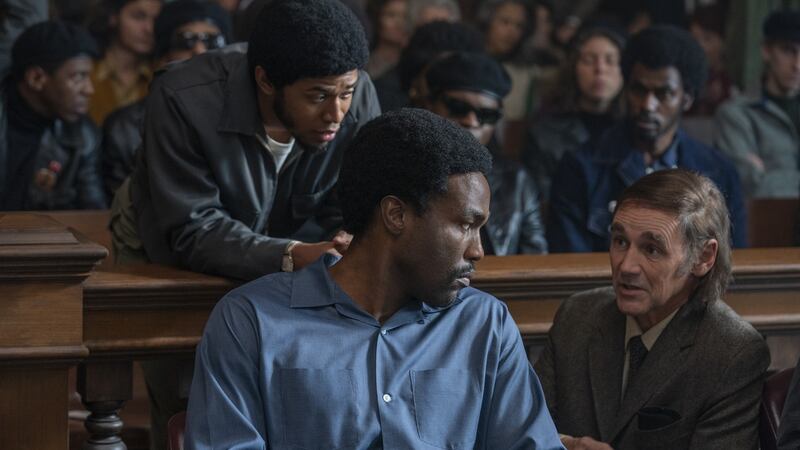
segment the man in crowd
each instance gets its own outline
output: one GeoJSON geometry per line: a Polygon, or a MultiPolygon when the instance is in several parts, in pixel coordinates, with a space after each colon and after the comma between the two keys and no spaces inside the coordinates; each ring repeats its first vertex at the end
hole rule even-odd
{"type": "Polygon", "coordinates": [[[267,276],[237,289],[221,300],[211,315],[198,350],[188,412],[186,442],[189,448],[371,448],[404,449],[466,448],[487,449],[562,449],[546,407],[539,382],[529,363],[518,330],[505,305],[493,297],[468,286],[476,262],[483,256],[480,231],[489,214],[490,190],[485,177],[491,166],[491,155],[466,130],[442,118],[421,109],[402,109],[385,114],[363,127],[345,156],[340,181],[345,230],[354,235],[349,249],[339,261],[329,254],[304,270],[267,276]]]}
{"type": "Polygon", "coordinates": [[[763,25],[764,41],[762,45],[762,53],[765,69],[763,76],[762,96],[758,100],[746,99],[733,100],[723,105],[717,112],[714,141],[716,146],[732,159],[741,177],[745,194],[750,197],[781,198],[797,198],[800,194],[800,95],[800,11],[778,10],[769,15],[763,25]]]}
{"type": "Polygon", "coordinates": [[[687,136],[680,128],[681,114],[690,108],[704,82],[707,73],[704,53],[688,32],[669,26],[656,26],[645,30],[632,38],[623,55],[622,67],[626,82],[625,94],[627,105],[626,120],[605,133],[597,144],[566,155],[561,161],[553,179],[547,234],[551,252],[577,252],[606,251],[609,241],[609,227],[617,198],[621,191],[647,173],[668,168],[683,167],[703,174],[714,181],[725,197],[731,216],[733,246],[746,246],[746,214],[739,179],[734,166],[720,153],[687,136]]]}
{"type": "Polygon", "coordinates": [[[380,113],[369,77],[359,71],[368,58],[367,44],[361,25],[348,9],[335,0],[317,0],[307,3],[296,0],[278,0],[264,7],[245,53],[239,48],[207,53],[171,68],[155,79],[147,105],[142,148],[129,186],[120,188],[112,215],[112,230],[118,257],[123,260],[149,259],[154,262],[178,265],[196,271],[246,279],[306,265],[334,247],[335,241],[312,242],[331,237],[342,222],[333,193],[344,148],[360,125],[380,113]]]}
{"type": "Polygon", "coordinates": [[[558,310],[545,347],[536,365],[553,419],[567,448],[596,449],[657,449],[757,448],[759,411],[764,375],[770,360],[768,349],[760,334],[722,302],[731,270],[728,214],[723,196],[710,179],[683,169],[657,171],[640,179],[623,192],[614,211],[609,252],[613,286],[579,293],[564,302],[558,310]]]}
{"type": "MultiPolygon", "coordinates": [[[[368,60],[368,45],[361,25],[349,9],[336,0],[274,0],[262,9],[247,48],[233,47],[196,56],[165,71],[154,80],[147,102],[142,147],[129,182],[117,189],[111,225],[117,259],[121,262],[146,260],[241,279],[251,279],[269,273],[306,266],[325,252],[344,248],[349,241],[338,236],[330,240],[341,225],[341,213],[333,193],[345,147],[360,126],[380,112],[370,79],[359,70],[368,60]]],[[[171,361],[142,363],[151,399],[152,432],[155,449],[166,445],[165,423],[172,414],[186,408],[179,378],[187,377],[192,366],[171,361]]]]}
{"type": "MultiPolygon", "coordinates": [[[[161,10],[154,24],[155,47],[154,54],[160,66],[184,60],[207,51],[224,47],[230,39],[231,31],[230,19],[227,12],[215,2],[196,0],[178,0],[166,4],[161,10]]],[[[103,134],[101,163],[103,182],[107,194],[110,198],[135,168],[135,153],[141,144],[141,129],[144,121],[146,98],[131,105],[118,109],[107,117],[103,124],[103,134]]]]}
{"type": "Polygon", "coordinates": [[[18,36],[11,50],[11,71],[0,87],[0,210],[101,209],[107,207],[97,166],[99,137],[96,129],[87,116],[89,98],[94,92],[89,76],[92,66],[92,57],[96,56],[96,46],[90,35],[80,27],[63,22],[49,21],[31,26],[18,36]]]}
{"type": "Polygon", "coordinates": [[[484,250],[487,254],[500,255],[534,253],[546,253],[547,249],[536,186],[532,179],[520,165],[503,157],[501,149],[494,137],[494,131],[497,123],[502,117],[502,100],[508,93],[511,87],[511,79],[503,66],[491,57],[483,53],[457,52],[434,61],[426,73],[429,95],[425,100],[425,108],[454,122],[470,132],[483,145],[488,147],[493,157],[492,170],[487,173],[492,199],[489,218],[481,233],[484,250]]]}

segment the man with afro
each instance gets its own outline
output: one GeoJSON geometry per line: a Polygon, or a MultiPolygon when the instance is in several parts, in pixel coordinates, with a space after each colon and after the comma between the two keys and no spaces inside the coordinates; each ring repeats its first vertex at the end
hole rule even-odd
{"type": "Polygon", "coordinates": [[[626,84],[624,94],[627,106],[626,117],[622,123],[606,131],[597,144],[565,156],[560,163],[553,180],[551,191],[549,219],[546,229],[550,252],[581,252],[606,251],[609,247],[609,228],[618,195],[642,176],[658,170],[681,167],[703,174],[712,180],[724,195],[731,215],[732,240],[735,247],[746,247],[746,215],[739,178],[733,164],[721,153],[691,138],[680,129],[681,114],[690,108],[706,78],[707,65],[702,49],[688,32],[671,26],[654,26],[639,33],[632,38],[623,55],[622,68],[626,84]]]}
{"type": "Polygon", "coordinates": [[[345,229],[353,235],[351,246],[341,259],[329,254],[299,272],[270,274],[233,291],[220,301],[211,315],[198,348],[187,417],[186,446],[195,449],[228,448],[477,449],[562,449],[545,403],[540,383],[528,360],[517,327],[502,301],[469,286],[475,263],[483,256],[480,233],[489,213],[490,190],[485,176],[491,168],[491,155],[467,130],[426,110],[402,109],[384,114],[362,128],[345,155],[339,180],[345,229]]]}
{"type": "MultiPolygon", "coordinates": [[[[323,253],[343,250],[349,242],[348,236],[336,233],[341,227],[341,211],[333,194],[344,150],[360,126],[380,113],[375,91],[367,75],[360,70],[368,60],[368,46],[362,25],[348,8],[336,0],[276,0],[263,7],[247,46],[234,46],[201,54],[167,68],[152,84],[145,111],[143,139],[130,180],[116,191],[111,223],[116,262],[148,261],[245,280],[280,271],[290,271],[316,261],[323,253]]],[[[149,362],[145,370],[154,421],[155,448],[164,446],[163,427],[170,415],[185,408],[177,390],[177,374],[191,371],[168,363],[149,362]]]]}

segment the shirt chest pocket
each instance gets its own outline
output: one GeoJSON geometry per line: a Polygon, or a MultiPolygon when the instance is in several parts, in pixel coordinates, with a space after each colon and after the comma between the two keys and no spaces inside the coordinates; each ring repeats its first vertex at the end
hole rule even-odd
{"type": "Polygon", "coordinates": [[[363,407],[363,402],[352,370],[322,369],[292,369],[279,369],[281,400],[283,412],[284,441],[293,448],[306,449],[339,449],[352,447],[359,442],[358,425],[359,408],[363,407]]]}
{"type": "Polygon", "coordinates": [[[436,447],[452,449],[472,448],[476,438],[482,400],[477,380],[471,372],[465,370],[449,369],[434,369],[430,370],[415,370],[410,372],[417,429],[421,440],[436,447]]]}

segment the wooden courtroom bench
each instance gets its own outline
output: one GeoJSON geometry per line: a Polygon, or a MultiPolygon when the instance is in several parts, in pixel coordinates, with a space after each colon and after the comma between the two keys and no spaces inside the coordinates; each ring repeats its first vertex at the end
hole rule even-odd
{"type": "Polygon", "coordinates": [[[800,199],[779,199],[763,198],[749,200],[747,204],[748,218],[748,238],[750,246],[755,248],[795,246],[798,232],[798,208],[800,204],[800,199]]]}
{"type": "MultiPolygon", "coordinates": [[[[135,359],[191,357],[211,308],[221,296],[237,284],[229,280],[156,265],[117,266],[106,264],[90,272],[81,285],[81,319],[72,322],[82,323],[82,334],[79,346],[89,352],[77,356],[84,359],[79,372],[79,389],[92,415],[86,421],[92,437],[84,448],[99,448],[119,441],[118,434],[122,424],[117,413],[131,396],[131,363],[135,359]]],[[[487,257],[479,263],[473,285],[492,293],[506,301],[528,346],[540,344],[545,337],[560,302],[569,295],[581,290],[610,284],[610,272],[607,253],[565,254],[500,257],[487,257]]],[[[734,281],[727,300],[735,310],[767,336],[790,335],[795,339],[800,330],[800,248],[740,249],[734,253],[734,281]]],[[[2,347],[11,338],[8,325],[0,328],[0,363],[6,363],[2,347]]],[[[55,246],[38,244],[35,251],[44,261],[55,246]]],[[[6,317],[10,307],[8,295],[0,304],[0,317],[6,317]]],[[[33,277],[14,281],[21,287],[38,283],[33,277]]],[[[0,405],[7,401],[9,393],[0,388],[0,405]]],[[[58,267],[57,259],[50,258],[50,267],[58,267]]],[[[16,271],[1,275],[14,280],[16,271]]],[[[32,431],[29,423],[19,435],[32,431]]],[[[0,216],[0,235],[5,217],[0,216]]],[[[95,250],[94,254],[99,260],[103,255],[95,250]]],[[[65,448],[43,446],[39,448],[65,448]]],[[[75,242],[85,242],[82,237],[75,242]]]]}

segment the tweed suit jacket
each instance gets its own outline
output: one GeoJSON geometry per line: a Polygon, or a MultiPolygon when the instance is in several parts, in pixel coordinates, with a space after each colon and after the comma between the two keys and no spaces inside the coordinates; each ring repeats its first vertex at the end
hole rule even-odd
{"type": "Polygon", "coordinates": [[[759,407],[764,378],[770,359],[767,347],[761,336],[746,322],[721,301],[706,303],[695,297],[681,307],[651,349],[634,379],[630,380],[624,398],[621,391],[624,357],[625,316],[617,309],[613,288],[607,287],[578,293],[564,302],[557,313],[544,350],[535,365],[542,384],[550,411],[559,432],[577,437],[586,436],[608,443],[616,449],[756,449],[759,407]],[[658,426],[653,426],[654,415],[657,419],[658,426]]]}

